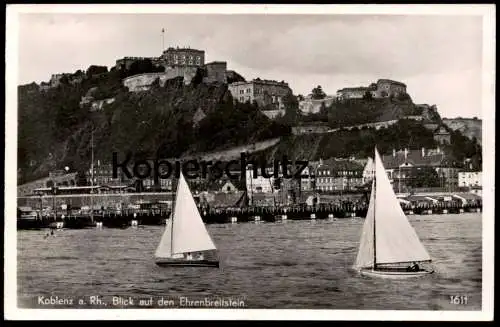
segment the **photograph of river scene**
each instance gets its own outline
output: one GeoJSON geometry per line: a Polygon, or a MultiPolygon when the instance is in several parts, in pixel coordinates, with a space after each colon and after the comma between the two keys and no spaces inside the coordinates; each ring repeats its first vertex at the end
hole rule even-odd
{"type": "Polygon", "coordinates": [[[5,310],[7,319],[168,319],[323,320],[487,320],[493,318],[494,204],[495,5],[452,6],[310,5],[136,5],[9,5],[7,10],[6,111],[5,238],[5,310]]]}

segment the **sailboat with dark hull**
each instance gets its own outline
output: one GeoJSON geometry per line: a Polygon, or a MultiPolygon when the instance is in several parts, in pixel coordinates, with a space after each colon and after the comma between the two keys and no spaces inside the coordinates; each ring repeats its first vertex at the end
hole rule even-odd
{"type": "Polygon", "coordinates": [[[188,185],[181,172],[179,180],[172,214],[166,223],[166,227],[155,253],[155,261],[156,265],[164,267],[219,267],[219,260],[217,257],[217,249],[208,232],[202,219],[188,185]]]}
{"type": "Polygon", "coordinates": [[[354,267],[364,276],[398,279],[424,276],[433,273],[432,268],[422,268],[418,265],[429,264],[432,260],[404,213],[390,183],[378,151],[375,148],[375,171],[368,210],[363,228],[358,252],[354,267]]]}

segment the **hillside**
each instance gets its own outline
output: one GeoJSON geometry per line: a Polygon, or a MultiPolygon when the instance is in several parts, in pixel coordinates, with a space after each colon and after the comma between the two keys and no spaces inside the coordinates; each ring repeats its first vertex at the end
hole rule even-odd
{"type": "Polygon", "coordinates": [[[381,153],[390,153],[394,149],[410,148],[415,149],[436,147],[432,132],[426,129],[421,123],[407,120],[403,120],[385,129],[377,130],[373,128],[365,128],[351,131],[343,130],[333,133],[318,134],[291,136],[284,138],[275,150],[273,155],[277,158],[285,154],[290,157],[305,159],[312,161],[334,157],[345,157],[355,156],[359,158],[365,158],[372,155],[375,144],[381,153]]]}
{"type": "Polygon", "coordinates": [[[445,124],[452,130],[461,132],[465,136],[472,140],[474,137],[478,142],[480,144],[482,144],[482,120],[478,119],[462,118],[453,118],[455,119],[447,118],[443,118],[442,121],[445,124]]]}
{"type": "MultiPolygon", "coordinates": [[[[299,135],[292,135],[282,138],[278,145],[259,154],[268,160],[279,159],[285,154],[289,159],[315,161],[335,157],[347,158],[353,156],[360,158],[373,157],[373,150],[376,145],[380,153],[392,153],[393,148],[397,150],[406,148],[416,150],[423,148],[434,149],[438,146],[434,140],[432,132],[425,128],[422,122],[410,120],[401,120],[395,124],[384,129],[377,130],[373,128],[366,128],[350,130],[344,130],[334,133],[299,135]]],[[[451,136],[451,145],[444,146],[440,145],[441,150],[446,153],[450,162],[453,166],[462,167],[465,158],[471,158],[474,166],[480,169],[482,158],[481,147],[458,132],[453,132],[451,136]]]]}
{"type": "MultiPolygon", "coordinates": [[[[234,103],[226,84],[203,84],[200,76],[196,76],[190,85],[184,85],[182,77],[169,80],[162,87],[158,82],[154,83],[149,91],[137,93],[130,92],[120,83],[124,77],[139,73],[152,71],[151,63],[146,62],[130,66],[132,70],[112,70],[108,72],[106,67],[91,66],[86,72],[79,71],[64,78],[57,87],[41,87],[34,83],[18,87],[18,182],[22,183],[46,176],[49,171],[67,166],[74,171],[85,172],[90,168],[92,135],[94,142],[94,159],[110,163],[114,151],[121,157],[130,152],[136,158],[178,158],[217,153],[236,153],[238,149],[250,148],[260,141],[280,140],[277,144],[259,152],[268,159],[285,154],[290,158],[313,160],[321,158],[357,156],[362,158],[371,154],[375,143],[383,153],[396,148],[434,148],[435,144],[431,133],[419,122],[404,120],[389,128],[382,130],[367,129],[337,132],[333,134],[291,136],[291,127],[302,121],[326,121],[333,128],[372,122],[397,119],[410,115],[422,115],[425,121],[438,121],[440,117],[435,107],[413,105],[410,97],[378,99],[369,98],[343,101],[334,101],[330,106],[321,108],[320,113],[304,116],[300,116],[297,98],[289,95],[283,99],[287,114],[274,121],[263,115],[255,103],[234,103]],[[92,101],[106,99],[111,100],[101,106],[92,106],[92,101]]],[[[454,132],[452,136],[453,147],[449,147],[449,152],[459,161],[481,152],[471,141],[454,132]]],[[[233,72],[233,77],[239,80],[244,78],[233,72]]]]}
{"type": "Polygon", "coordinates": [[[69,166],[73,170],[84,171],[90,168],[92,129],[95,148],[95,160],[110,162],[114,151],[123,156],[127,153],[132,153],[136,159],[144,157],[182,157],[183,155],[224,149],[286,135],[290,132],[290,128],[271,121],[252,104],[234,104],[226,85],[208,85],[194,82],[187,86],[183,83],[182,78],[170,80],[162,87],[155,85],[148,92],[134,93],[128,92],[119,83],[120,79],[116,72],[110,72],[95,78],[89,78],[80,84],[63,83],[57,87],[46,91],[40,91],[37,86],[32,84],[19,87],[18,166],[20,170],[20,183],[46,176],[49,171],[69,166]],[[80,99],[96,86],[101,98],[114,97],[114,102],[104,106],[101,111],[91,112],[89,103],[80,107],[80,99]],[[195,119],[195,114],[200,110],[204,111],[202,119],[195,119]]]}

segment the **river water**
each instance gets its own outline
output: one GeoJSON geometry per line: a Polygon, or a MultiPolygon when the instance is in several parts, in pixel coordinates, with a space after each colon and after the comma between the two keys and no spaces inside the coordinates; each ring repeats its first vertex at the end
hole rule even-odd
{"type": "Polygon", "coordinates": [[[330,220],[247,223],[212,225],[207,226],[218,249],[221,260],[221,268],[161,268],[154,264],[153,254],[163,232],[164,226],[141,226],[137,228],[113,229],[58,230],[53,236],[45,238],[47,231],[18,231],[18,306],[26,308],[111,308],[138,307],[142,298],[141,306],[157,307],[158,301],[163,298],[168,305],[181,306],[181,297],[199,301],[222,299],[249,308],[368,309],[481,310],[482,261],[481,214],[476,213],[408,217],[433,260],[434,274],[422,278],[402,280],[373,279],[360,276],[351,269],[357,253],[363,218],[330,220]],[[51,296],[63,300],[64,304],[48,304],[51,296]],[[122,302],[119,298],[132,298],[133,303],[122,302]],[[450,296],[456,296],[454,304],[450,296]]]}

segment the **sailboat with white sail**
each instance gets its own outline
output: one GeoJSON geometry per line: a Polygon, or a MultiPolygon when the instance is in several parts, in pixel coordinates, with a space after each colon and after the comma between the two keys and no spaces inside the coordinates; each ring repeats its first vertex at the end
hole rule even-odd
{"type": "Polygon", "coordinates": [[[375,171],[370,200],[368,209],[362,232],[358,253],[354,266],[362,275],[377,277],[397,279],[415,277],[427,275],[434,272],[431,268],[423,268],[418,265],[430,263],[432,260],[404,213],[396,196],[389,180],[377,149],[375,147],[375,171]]]}
{"type": "Polygon", "coordinates": [[[219,262],[216,251],[217,249],[210,236],[205,226],[188,185],[182,173],[181,172],[178,184],[175,200],[171,217],[167,221],[165,230],[155,253],[155,263],[159,266],[178,266],[219,267],[219,262]]]}

